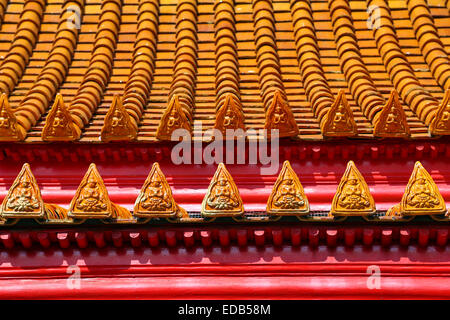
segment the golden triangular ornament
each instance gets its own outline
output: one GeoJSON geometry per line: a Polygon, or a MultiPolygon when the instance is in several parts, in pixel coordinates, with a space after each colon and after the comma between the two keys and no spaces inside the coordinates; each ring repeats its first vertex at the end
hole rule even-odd
{"type": "Polygon", "coordinates": [[[364,215],[371,214],[376,212],[375,203],[368,186],[362,175],[356,167],[353,161],[349,161],[337,189],[335,196],[334,196],[330,213],[334,216],[341,215],[345,216],[354,215],[364,215]]]}
{"type": "Polygon", "coordinates": [[[166,179],[157,162],[155,162],[147,178],[135,203],[134,210],[134,215],[138,217],[168,217],[176,215],[177,211],[176,203],[174,201],[171,189],[166,179]]]}
{"type": "Polygon", "coordinates": [[[434,118],[430,126],[429,130],[432,135],[450,135],[450,89],[448,89],[445,94],[444,98],[436,113],[434,118]]]}
{"type": "Polygon", "coordinates": [[[202,203],[202,208],[201,210],[202,216],[213,216],[217,217],[224,216],[233,216],[240,215],[244,213],[243,203],[237,187],[234,182],[233,179],[223,163],[220,163],[210,184],[206,194],[202,203]]]}
{"type": "Polygon", "coordinates": [[[3,93],[0,98],[0,141],[22,141],[25,137],[26,134],[22,128],[18,126],[16,117],[9,104],[7,95],[3,93]]]}
{"type": "Polygon", "coordinates": [[[400,203],[400,210],[403,215],[419,215],[438,214],[442,214],[446,212],[446,205],[444,200],[438,189],[438,188],[431,176],[418,160],[415,165],[404,194],[400,203]]]}
{"type": "Polygon", "coordinates": [[[70,114],[65,106],[62,95],[58,94],[55,99],[54,103],[46,119],[44,127],[42,131],[42,139],[45,141],[71,141],[78,140],[81,134],[81,130],[73,123],[72,118],[70,114]]]}
{"type": "Polygon", "coordinates": [[[345,96],[344,90],[340,90],[336,99],[328,111],[322,124],[321,129],[324,136],[333,137],[349,137],[357,135],[357,127],[353,115],[352,111],[345,96]]]}
{"type": "Polygon", "coordinates": [[[287,103],[283,98],[280,91],[276,91],[269,107],[266,112],[265,123],[265,127],[264,127],[267,131],[267,135],[270,136],[271,134],[271,130],[278,130],[278,137],[295,137],[299,135],[299,130],[292,111],[287,103]]]}
{"type": "Polygon", "coordinates": [[[290,165],[289,161],[285,161],[278,177],[274,185],[270,196],[267,203],[267,213],[278,215],[305,215],[309,213],[309,203],[304,191],[304,190],[298,177],[290,165]]]}
{"type": "Polygon", "coordinates": [[[44,216],[45,211],[41,193],[34,176],[30,168],[29,164],[25,163],[9,190],[2,204],[1,213],[3,217],[20,218],[38,218],[44,216]]]}
{"type": "Polygon", "coordinates": [[[232,94],[228,94],[226,97],[224,102],[218,111],[216,117],[215,125],[214,128],[220,131],[225,136],[227,129],[231,130],[235,130],[240,129],[244,130],[244,115],[238,103],[234,99],[232,94]]]}
{"type": "Polygon", "coordinates": [[[191,127],[189,122],[181,107],[179,100],[177,95],[174,95],[170,101],[169,104],[162,117],[157,131],[156,136],[158,140],[171,140],[171,137],[174,130],[179,129],[184,129],[191,133],[191,127]]]}
{"type": "Polygon", "coordinates": [[[113,99],[112,103],[105,117],[104,123],[101,132],[101,140],[106,142],[111,141],[128,141],[135,140],[137,136],[137,130],[133,125],[131,121],[130,117],[127,111],[124,107],[122,103],[122,98],[116,94],[113,99]]]}
{"type": "Polygon", "coordinates": [[[406,115],[400,102],[398,94],[396,90],[393,90],[388,101],[381,111],[377,116],[374,126],[374,135],[378,137],[396,137],[405,138],[410,136],[410,130],[407,121],[406,115]]]}
{"type": "Polygon", "coordinates": [[[102,178],[101,177],[95,165],[96,164],[91,164],[79,186],[74,197],[71,202],[69,210],[69,216],[77,218],[110,218],[112,211],[112,205],[102,178]]]}

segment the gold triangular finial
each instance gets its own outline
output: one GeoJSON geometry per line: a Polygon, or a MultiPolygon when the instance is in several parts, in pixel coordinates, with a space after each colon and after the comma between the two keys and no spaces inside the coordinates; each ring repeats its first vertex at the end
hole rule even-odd
{"type": "Polygon", "coordinates": [[[66,107],[61,94],[57,94],[53,105],[46,119],[44,127],[41,136],[44,141],[71,141],[78,140],[81,134],[81,130],[74,124],[71,116],[66,107]]]}
{"type": "Polygon", "coordinates": [[[220,163],[210,184],[202,203],[202,208],[201,210],[202,216],[213,216],[217,217],[224,216],[233,216],[240,215],[244,213],[243,203],[237,187],[234,182],[233,179],[223,163],[220,163]]]}
{"type": "Polygon", "coordinates": [[[349,161],[333,199],[332,206],[330,213],[334,216],[341,215],[345,216],[354,215],[365,215],[375,213],[376,209],[374,200],[370,193],[369,187],[361,174],[355,165],[353,161],[349,161]]]}
{"type": "Polygon", "coordinates": [[[405,138],[410,136],[410,131],[409,126],[407,122],[406,115],[404,111],[400,102],[398,92],[395,90],[393,90],[390,96],[388,101],[381,111],[378,114],[375,120],[374,129],[374,135],[378,137],[400,137],[405,138]]]}
{"type": "Polygon", "coordinates": [[[309,213],[309,203],[304,191],[304,190],[298,177],[290,165],[289,161],[285,161],[278,177],[275,183],[267,203],[267,211],[269,214],[282,215],[305,215],[309,213]]]}
{"type": "Polygon", "coordinates": [[[235,130],[240,129],[244,130],[244,115],[240,106],[236,100],[234,99],[232,94],[227,94],[224,102],[218,111],[216,117],[215,125],[214,128],[220,131],[224,136],[227,129],[235,130]]]}
{"type": "Polygon", "coordinates": [[[38,185],[28,163],[25,163],[9,190],[7,195],[2,204],[1,213],[3,217],[20,218],[38,218],[44,216],[45,208],[44,210],[44,205],[38,185]]]}
{"type": "Polygon", "coordinates": [[[431,176],[422,165],[419,161],[417,161],[408,183],[400,205],[400,210],[403,215],[419,215],[438,214],[442,214],[446,212],[446,206],[443,198],[439,191],[437,186],[431,176]]]}
{"type": "Polygon", "coordinates": [[[166,179],[157,162],[156,161],[153,165],[151,170],[141,189],[141,191],[135,203],[134,211],[134,215],[138,217],[167,217],[174,216],[177,212],[176,202],[174,201],[171,189],[166,179]]]}
{"type": "Polygon", "coordinates": [[[340,90],[336,99],[330,108],[326,115],[321,127],[322,132],[324,136],[333,137],[349,137],[357,135],[357,127],[353,115],[352,111],[350,107],[346,98],[344,90],[340,90]]]}
{"type": "Polygon", "coordinates": [[[101,132],[101,140],[106,142],[111,141],[128,141],[135,140],[137,136],[137,129],[133,125],[131,121],[130,117],[127,111],[124,107],[122,103],[122,99],[119,94],[114,95],[112,103],[105,117],[104,123],[101,132]]]}
{"type": "Polygon", "coordinates": [[[8,96],[4,93],[0,96],[0,141],[21,141],[25,139],[26,134],[24,130],[17,124],[17,121],[14,113],[10,107],[8,100],[8,96]]]}
{"type": "Polygon", "coordinates": [[[450,88],[446,92],[442,102],[438,109],[432,122],[430,126],[429,130],[432,135],[450,135],[450,88]]]}
{"type": "Polygon", "coordinates": [[[267,133],[270,137],[270,130],[274,129],[279,130],[279,137],[295,137],[299,135],[299,130],[293,114],[287,103],[282,96],[281,92],[278,89],[274,94],[272,101],[266,113],[265,124],[265,129],[269,131],[267,133]]]}
{"type": "Polygon", "coordinates": [[[71,202],[69,212],[69,217],[80,218],[110,218],[112,211],[112,205],[102,178],[101,177],[95,165],[96,164],[91,164],[79,186],[74,197],[71,202]]]}
{"type": "Polygon", "coordinates": [[[171,136],[173,131],[177,129],[184,129],[191,132],[191,126],[182,109],[177,95],[174,95],[171,99],[168,106],[163,115],[160,122],[159,126],[157,130],[156,136],[158,140],[171,140],[171,136]]]}

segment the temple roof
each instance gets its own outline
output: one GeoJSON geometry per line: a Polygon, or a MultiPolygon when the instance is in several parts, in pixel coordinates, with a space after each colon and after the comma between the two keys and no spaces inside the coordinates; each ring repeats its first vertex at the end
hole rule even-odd
{"type": "Polygon", "coordinates": [[[179,126],[194,129],[194,121],[202,121],[202,130],[214,128],[223,115],[223,108],[233,105],[234,121],[242,120],[246,129],[259,129],[276,126],[279,120],[290,124],[285,136],[314,140],[337,136],[367,138],[381,137],[403,137],[420,138],[449,134],[448,99],[444,99],[446,90],[450,89],[449,64],[450,40],[450,4],[443,1],[371,1],[245,0],[234,1],[189,0],[103,0],[38,0],[16,1],[0,0],[0,88],[8,97],[10,108],[0,107],[16,131],[11,135],[1,130],[0,139],[35,142],[78,140],[83,143],[116,140],[158,141],[157,131],[163,132],[172,117],[179,126]],[[51,128],[43,135],[45,125],[51,128]],[[292,117],[299,130],[292,126],[292,117]],[[59,123],[66,130],[57,130],[59,123]]]}

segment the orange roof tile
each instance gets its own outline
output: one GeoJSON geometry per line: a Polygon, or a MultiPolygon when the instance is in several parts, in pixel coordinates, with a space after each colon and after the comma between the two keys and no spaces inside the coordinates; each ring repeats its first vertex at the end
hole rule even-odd
{"type": "MultiPolygon", "coordinates": [[[[351,0],[319,1],[301,0],[242,0],[238,1],[190,0],[89,0],[34,0],[9,2],[1,0],[0,5],[0,90],[7,94],[20,131],[27,131],[25,142],[39,142],[46,119],[57,94],[63,94],[73,122],[81,132],[80,142],[98,142],[106,115],[116,94],[121,95],[132,126],[137,132],[137,141],[158,142],[157,131],[164,113],[174,96],[178,96],[180,107],[191,128],[195,121],[202,121],[203,130],[214,128],[217,115],[229,94],[242,110],[245,129],[262,129],[266,124],[266,113],[278,91],[297,124],[300,139],[321,140],[327,115],[340,90],[344,91],[355,121],[359,138],[372,138],[376,119],[394,89],[398,91],[412,139],[425,138],[433,134],[449,134],[448,130],[434,130],[434,118],[443,116],[437,111],[449,86],[450,10],[434,2],[419,1],[351,0]],[[80,12],[80,22],[74,15],[80,12]]],[[[7,140],[4,133],[0,140],[7,140]]]]}

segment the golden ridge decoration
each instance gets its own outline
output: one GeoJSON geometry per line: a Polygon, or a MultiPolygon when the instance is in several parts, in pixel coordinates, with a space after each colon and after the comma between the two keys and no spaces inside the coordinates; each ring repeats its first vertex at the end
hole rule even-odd
{"type": "Polygon", "coordinates": [[[429,130],[432,135],[450,135],[450,89],[446,91],[446,92],[442,102],[437,111],[433,121],[430,126],[429,130]]]}
{"type": "Polygon", "coordinates": [[[279,137],[291,137],[299,135],[299,130],[293,114],[286,101],[282,97],[280,91],[276,91],[273,99],[271,104],[266,113],[265,128],[268,132],[268,137],[271,134],[270,130],[274,129],[279,131],[279,137]]]}
{"type": "Polygon", "coordinates": [[[321,129],[324,136],[333,137],[348,137],[357,135],[357,128],[356,124],[354,120],[352,111],[345,96],[344,90],[340,90],[336,99],[329,110],[326,116],[325,120],[322,124],[321,129]]]}
{"type": "Polygon", "coordinates": [[[135,203],[133,214],[138,217],[170,217],[177,214],[177,205],[174,200],[171,189],[163,173],[160,168],[159,164],[155,161],[147,178],[135,203]]]}
{"type": "Polygon", "coordinates": [[[116,94],[113,99],[112,103],[105,117],[104,123],[101,132],[101,140],[105,142],[112,141],[128,141],[136,139],[137,132],[131,122],[130,117],[124,107],[122,103],[122,98],[116,94]]]}
{"type": "Polygon", "coordinates": [[[281,171],[274,185],[270,196],[267,203],[267,213],[275,215],[307,215],[309,212],[309,203],[304,191],[304,190],[298,177],[290,165],[289,161],[284,161],[281,171]]]}
{"type": "Polygon", "coordinates": [[[42,139],[45,141],[71,141],[78,140],[81,134],[80,129],[73,124],[72,118],[65,105],[61,94],[57,94],[53,105],[46,119],[44,127],[42,131],[42,139]]]}
{"type": "Polygon", "coordinates": [[[160,121],[160,124],[157,130],[156,136],[160,140],[171,140],[171,136],[174,130],[179,129],[183,129],[187,130],[191,133],[191,126],[182,109],[179,101],[178,96],[174,95],[160,121]]]}
{"type": "Polygon", "coordinates": [[[14,113],[10,107],[7,96],[4,92],[0,98],[0,141],[21,141],[25,138],[26,134],[21,127],[17,125],[17,121],[14,113]]]}
{"type": "Polygon", "coordinates": [[[368,186],[363,177],[355,165],[353,161],[349,161],[346,169],[342,177],[333,200],[330,213],[334,216],[343,215],[341,216],[368,215],[376,212],[375,203],[368,186]]]}
{"type": "Polygon", "coordinates": [[[408,183],[400,204],[400,210],[403,215],[419,215],[438,214],[442,214],[447,211],[445,202],[437,186],[431,176],[422,165],[419,161],[417,161],[408,183]]]}
{"type": "Polygon", "coordinates": [[[374,136],[381,137],[406,138],[410,136],[410,130],[407,121],[406,115],[400,102],[398,94],[396,90],[393,90],[388,101],[380,113],[378,113],[375,119],[374,124],[374,136]]]}
{"type": "Polygon", "coordinates": [[[201,213],[203,217],[213,217],[236,216],[241,216],[244,212],[243,203],[233,179],[223,163],[220,163],[210,184],[202,203],[201,213]]]}
{"type": "Polygon", "coordinates": [[[45,221],[38,220],[37,219],[38,223],[45,224],[73,224],[74,220],[68,216],[68,210],[57,205],[53,204],[44,204],[45,209],[44,220],[45,221]]]}
{"type": "Polygon", "coordinates": [[[44,205],[38,185],[28,163],[25,163],[9,190],[7,195],[3,201],[1,209],[2,217],[15,218],[38,218],[44,216],[44,205]]]}
{"type": "Polygon", "coordinates": [[[74,197],[71,202],[69,212],[69,217],[76,218],[110,218],[112,215],[112,204],[109,198],[108,193],[101,177],[97,169],[95,164],[91,164],[79,186],[74,197]]]}
{"type": "Polygon", "coordinates": [[[229,129],[235,130],[240,129],[244,130],[244,115],[239,103],[236,102],[232,94],[227,94],[224,102],[218,111],[216,117],[215,125],[214,128],[218,130],[225,136],[226,130],[229,129]]]}

